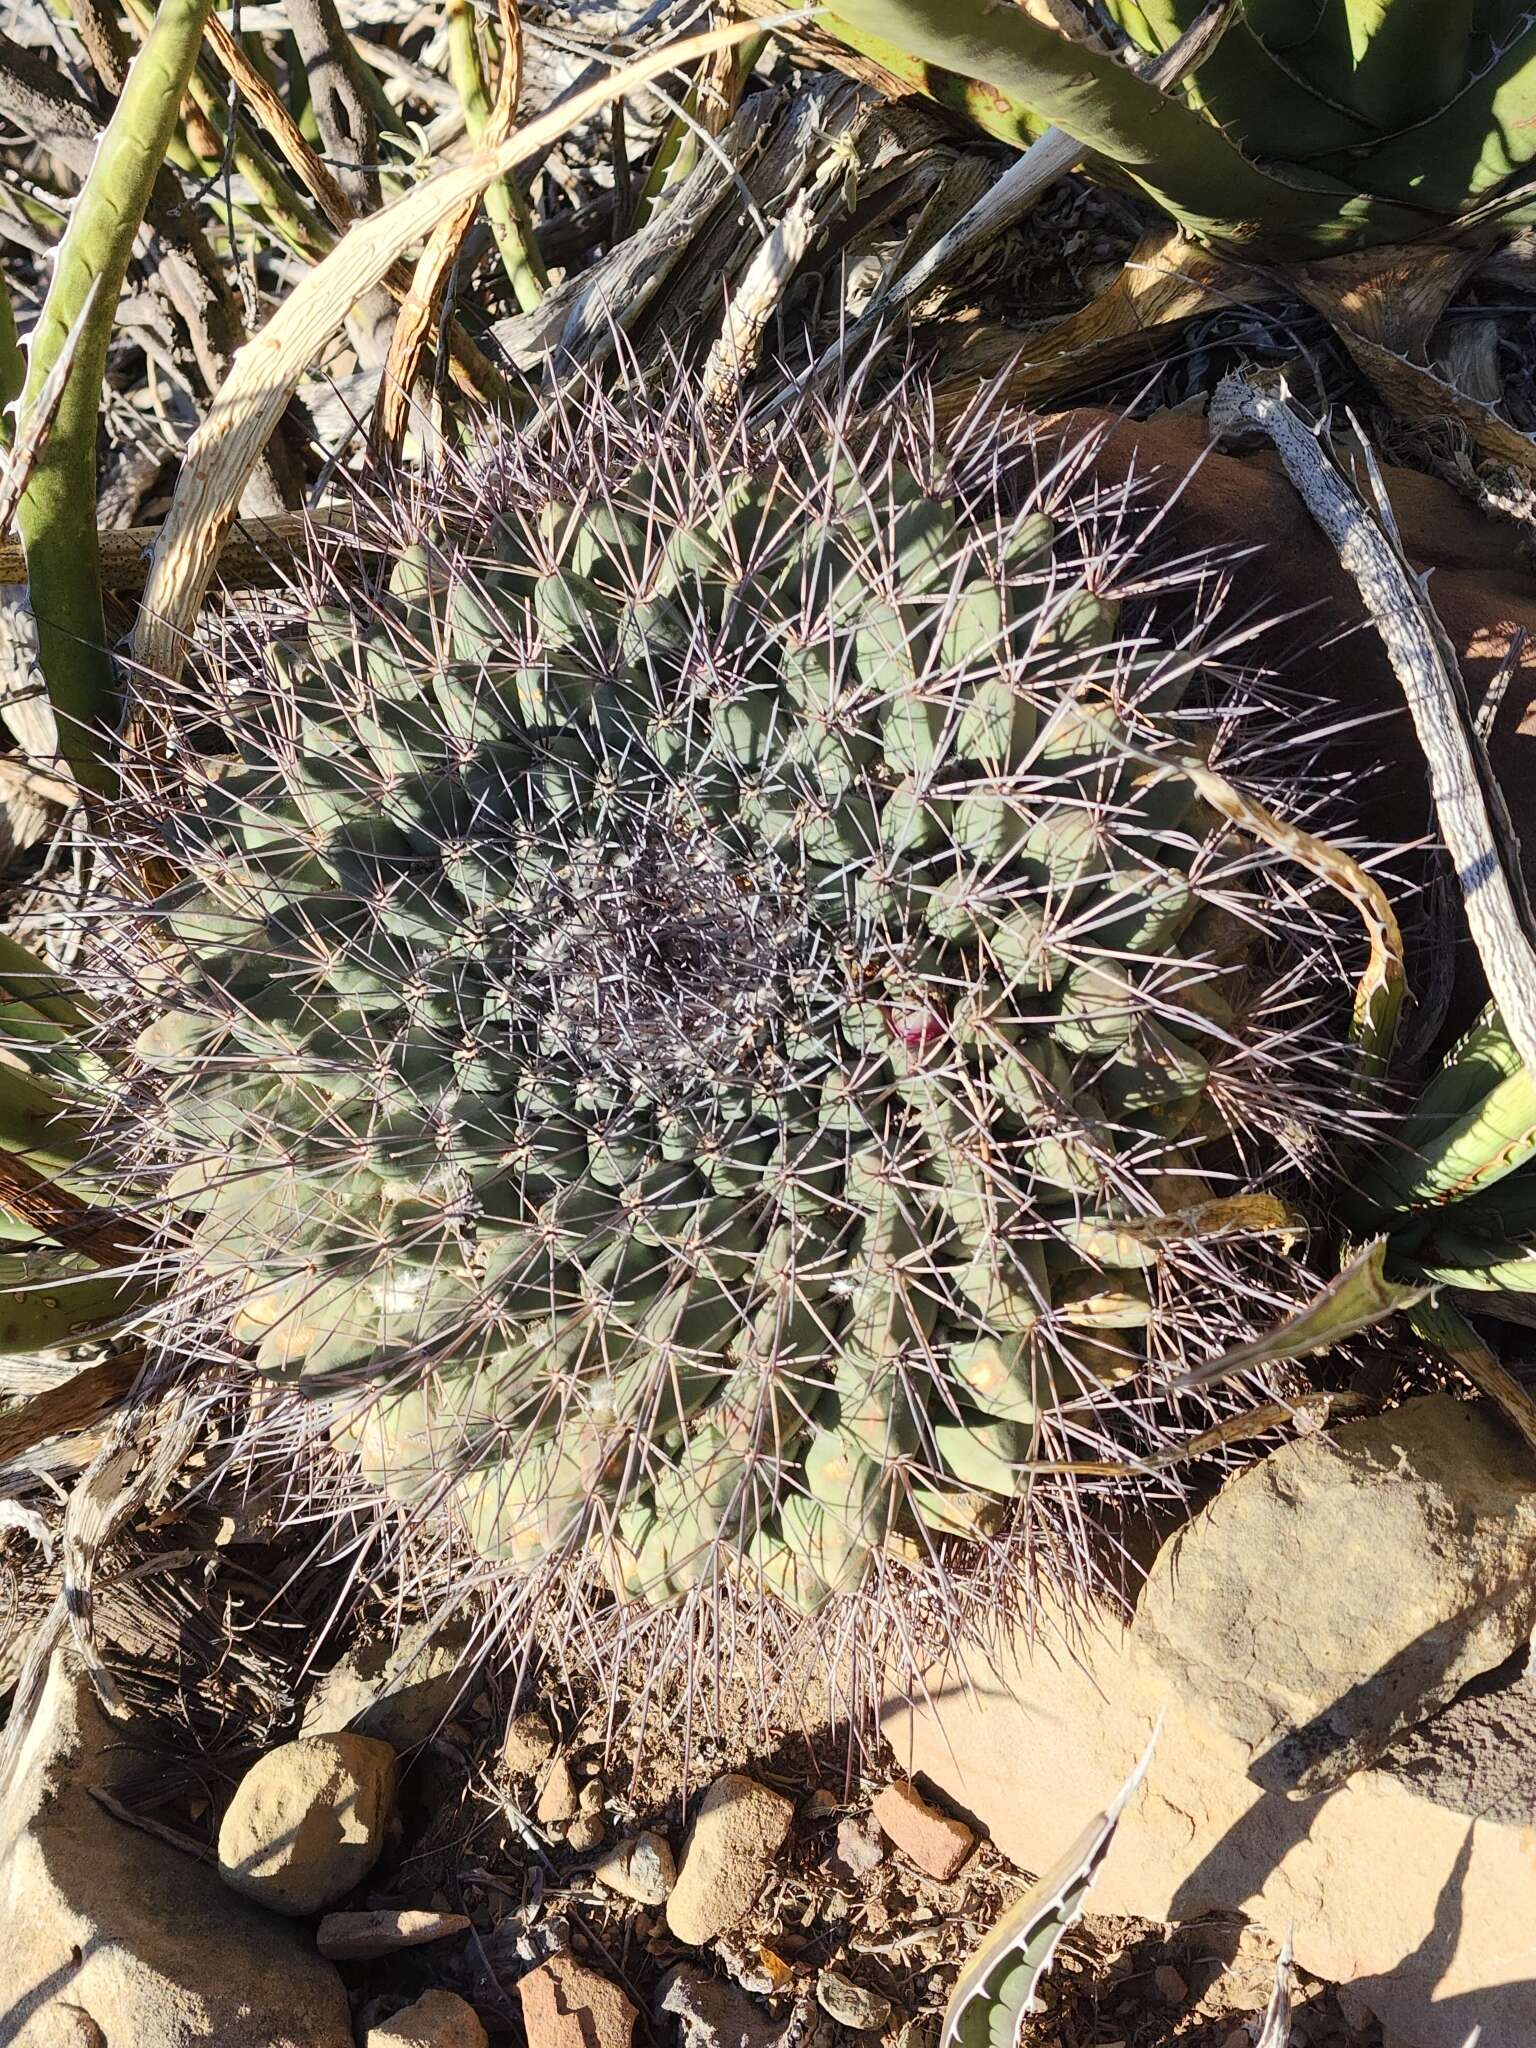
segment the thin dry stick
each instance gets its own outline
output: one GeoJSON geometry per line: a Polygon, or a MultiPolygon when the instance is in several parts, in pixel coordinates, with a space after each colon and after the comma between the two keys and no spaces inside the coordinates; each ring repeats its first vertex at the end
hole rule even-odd
{"type": "Polygon", "coordinates": [[[1536,1075],[1536,957],[1529,904],[1511,849],[1514,835],[1468,703],[1454,649],[1394,536],[1344,479],[1315,435],[1281,395],[1239,372],[1222,380],[1209,409],[1210,424],[1216,434],[1256,427],[1273,442],[1289,478],[1356,584],[1401,684],[1427,764],[1438,824],[1462,886],[1469,923],[1493,998],[1529,1072],[1536,1075]]]}
{"type": "MultiPolygon", "coordinates": [[[[413,388],[420,371],[421,359],[435,325],[440,295],[482,201],[476,196],[465,201],[435,227],[419,260],[391,336],[370,428],[370,456],[376,464],[397,456],[405,439],[413,388]]],[[[483,148],[497,147],[511,135],[521,91],[523,69],[521,23],[515,0],[498,0],[502,37],[503,58],[496,93],[480,139],[483,148]]]]}
{"type": "MultiPolygon", "coordinates": [[[[358,213],[340,182],[311,147],[284,102],[216,13],[209,19],[204,38],[278,150],[315,199],[332,227],[344,235],[357,221],[358,213]]],[[[456,322],[449,322],[445,334],[450,360],[462,389],[484,401],[506,396],[506,380],[470,336],[456,322]]],[[[408,303],[413,281],[410,266],[401,261],[390,265],[380,282],[401,305],[408,303]]]]}
{"type": "Polygon", "coordinates": [[[466,164],[446,169],[356,226],[296,287],[263,329],[241,348],[203,423],[189,445],[155,553],[132,646],[132,658],[141,672],[174,681],[184,663],[188,636],[210,581],[220,543],[234,516],[244,485],[307,367],[358,297],[379,283],[398,255],[548,142],[619,97],[654,78],[755,32],[751,23],[727,25],[648,54],[493,148],[480,147],[466,164]]]}

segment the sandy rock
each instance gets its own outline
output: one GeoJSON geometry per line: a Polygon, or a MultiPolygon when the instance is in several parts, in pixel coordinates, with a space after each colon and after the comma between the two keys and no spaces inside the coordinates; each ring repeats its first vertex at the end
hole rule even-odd
{"type": "Polygon", "coordinates": [[[588,1854],[600,1847],[605,1837],[606,1829],[602,1815],[595,1813],[584,1813],[570,1825],[565,1838],[567,1847],[578,1854],[588,1854]]]}
{"type": "Polygon", "coordinates": [[[555,1737],[545,1716],[536,1710],[527,1710],[513,1715],[508,1723],[502,1746],[502,1758],[505,1768],[514,1776],[533,1776],[546,1764],[554,1753],[555,1737]]]}
{"type": "Polygon", "coordinates": [[[881,1864],[885,1856],[885,1845],[881,1830],[873,1815],[865,1818],[849,1815],[840,1821],[836,1833],[836,1859],[845,1871],[854,1876],[866,1875],[881,1864]]]}
{"type": "Polygon", "coordinates": [[[1301,1801],[1256,1785],[1248,1775],[1248,1749],[1180,1697],[1126,1629],[1105,1619],[1075,1632],[1046,1613],[1032,1650],[1020,1638],[996,1668],[978,1655],[967,1672],[931,1676],[933,1707],[893,1698],[882,1721],[900,1763],[930,1780],[983,1823],[998,1848],[1024,1871],[1048,1869],[1114,1794],[1144,1750],[1160,1713],[1165,1717],[1147,1781],[1126,1812],[1093,1889],[1092,1911],[1181,1924],[1215,1913],[1245,1915],[1277,1942],[1292,1932],[1299,1967],[1349,1990],[1407,2048],[1460,2048],[1476,2023],[1487,2045],[1536,2041],[1536,1874],[1531,1822],[1536,1806],[1536,1746],[1503,1760],[1499,1796],[1514,1807],[1513,1770],[1524,1770],[1523,1808],[1515,1819],[1482,1810],[1480,1785],[1462,1753],[1464,1721],[1500,1695],[1458,1701],[1411,1738],[1421,1750],[1419,1776],[1399,1775],[1395,1752],[1325,1793],[1301,1801]],[[1453,1805],[1432,1798],[1422,1756],[1435,1741],[1458,1756],[1453,1805]]]}
{"type": "Polygon", "coordinates": [[[319,1912],[349,1892],[372,1868],[380,1852],[393,1801],[397,1766],[392,1748],[372,1738],[346,1733],[299,1739],[276,1748],[255,1763],[241,1781],[221,1823],[218,1842],[219,1872],[231,1888],[279,1912],[297,1915],[319,1912]]]}
{"type": "Polygon", "coordinates": [[[676,1882],[676,1866],[671,1848],[665,1838],[651,1831],[621,1840],[597,1862],[594,1873],[600,1883],[612,1891],[648,1906],[659,1906],[665,1903],[676,1882]]]}
{"type": "Polygon", "coordinates": [[[352,2048],[348,2000],[336,1970],[314,1953],[307,1932],[238,1898],[222,1884],[213,1868],[111,1817],[90,1794],[149,1764],[102,1715],[70,1651],[56,1652],[37,1704],[6,1733],[9,1773],[0,1807],[0,2038],[8,2048],[81,2048],[103,2039],[113,2048],[182,2048],[215,2042],[219,2048],[352,2048]]]}
{"type": "Polygon", "coordinates": [[[557,1953],[518,1980],[517,1986],[529,2048],[631,2048],[637,2011],[621,1988],[571,1955],[557,1953]]]}
{"type": "Polygon", "coordinates": [[[824,1969],[819,1972],[816,1990],[817,2003],[838,2024],[855,2031],[871,2031],[883,2028],[891,2016],[892,2007],[889,1999],[854,1982],[836,1970],[824,1969]]]}
{"type": "Polygon", "coordinates": [[[541,1785],[536,1810],[537,1819],[544,1826],[563,1826],[576,1819],[580,1813],[579,1794],[568,1760],[563,1754],[555,1758],[541,1785]]]}
{"type": "Polygon", "coordinates": [[[1529,1639],[1536,1616],[1536,1458],[1489,1406],[1437,1395],[1281,1447],[1237,1475],[1158,1555],[1138,1603],[1136,1635],[1177,1691],[1245,1745],[1256,1780],[1270,1789],[1320,1791],[1377,1758],[1399,1732],[1426,1718],[1529,1639]]]}
{"type": "Polygon", "coordinates": [[[488,2035],[473,2007],[456,1994],[441,1990],[431,1990],[381,2024],[368,2028],[364,2048],[488,2048],[488,2035]]]}
{"type": "Polygon", "coordinates": [[[930,1876],[943,1882],[953,1879],[975,1846],[975,1834],[966,1824],[927,1802],[911,1783],[897,1781],[886,1786],[872,1804],[872,1816],[903,1854],[930,1876]]]}
{"type": "Polygon", "coordinates": [[[777,1852],[788,1835],[794,1811],[791,1801],[742,1774],[726,1774],[716,1780],[700,1805],[667,1906],[667,1923],[675,1938],[691,1945],[701,1945],[739,1920],[758,1896],[777,1852]]]}
{"type": "Polygon", "coordinates": [[[305,1708],[300,1732],[305,1737],[350,1732],[384,1741],[399,1753],[422,1745],[476,1689],[477,1677],[468,1624],[456,1618],[436,1627],[428,1620],[406,1630],[395,1645],[383,1640],[351,1653],[318,1681],[305,1708]]]}
{"type": "Polygon", "coordinates": [[[328,1913],[321,1919],[315,1942],[320,1953],[332,1960],[362,1961],[433,1942],[468,1930],[472,1924],[468,1916],[444,1911],[382,1909],[370,1911],[328,1913]]]}

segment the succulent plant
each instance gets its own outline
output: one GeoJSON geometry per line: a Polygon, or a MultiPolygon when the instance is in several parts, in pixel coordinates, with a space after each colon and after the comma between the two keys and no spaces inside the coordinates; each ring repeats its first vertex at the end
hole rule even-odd
{"type": "Polygon", "coordinates": [[[982,418],[972,460],[931,475],[901,438],[852,450],[829,417],[708,445],[684,404],[631,425],[605,410],[488,447],[374,523],[276,611],[212,635],[182,704],[180,750],[131,771],[115,856],[178,878],[118,928],[142,1006],[110,1139],[118,1166],[163,1217],[169,1341],[221,1326],[261,1369],[321,1402],[336,1446],[412,1518],[447,1510],[486,1559],[529,1566],[592,1559],[621,1594],[654,1603],[745,1579],[808,1611],[886,1566],[920,1568],[951,1540],[1070,1529],[1093,1462],[1178,1446],[1253,1389],[1176,1403],[1167,1380],[1282,1306],[1297,1219],[1272,1190],[1323,1151],[1342,1096],[1336,935],[1308,877],[1206,809],[1179,762],[1224,749],[1277,801],[1295,755],[1257,742],[1213,622],[1210,562],[1151,568],[1124,499],[1086,500],[1071,458],[1042,466],[1019,430],[982,418]]]}
{"type": "MultiPolygon", "coordinates": [[[[1082,144],[1094,171],[1142,193],[1198,237],[1254,258],[1304,259],[1359,245],[1521,225],[1530,218],[1530,111],[1536,103],[1536,22],[1524,0],[1246,0],[1207,45],[1181,86],[1161,87],[1124,65],[1099,36],[1095,8],[992,6],[987,0],[838,0],[816,25],[1005,141],[1021,143],[1052,122],[1082,144]],[[1080,34],[1060,25],[1075,16],[1080,34]]],[[[1104,12],[1137,52],[1159,57],[1210,14],[1203,0],[1105,0],[1104,12]]]]}

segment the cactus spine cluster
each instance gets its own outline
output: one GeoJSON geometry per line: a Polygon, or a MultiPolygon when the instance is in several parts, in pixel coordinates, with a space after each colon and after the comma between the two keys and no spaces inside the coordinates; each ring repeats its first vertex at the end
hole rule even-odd
{"type": "MultiPolygon", "coordinates": [[[[136,920],[148,1005],[126,1164],[162,1178],[175,1315],[218,1303],[258,1366],[325,1402],[337,1446],[410,1514],[447,1510],[491,1561],[597,1560],[616,1592],[654,1604],[744,1577],[806,1612],[858,1586],[872,1560],[919,1563],[1064,1497],[1052,1464],[1176,1443],[1212,1411],[1179,1412],[1164,1379],[1245,1325],[1242,1248],[1209,1222],[1321,1122],[1317,984],[1328,933],[1291,878],[1280,946],[1275,859],[1209,813],[1176,762],[1214,733],[1198,617],[1153,635],[1138,605],[1146,570],[1113,513],[1072,510],[1069,468],[1039,478],[1027,441],[992,451],[975,481],[925,475],[898,451],[850,453],[825,421],[707,455],[685,419],[562,428],[552,449],[496,444],[288,610],[211,648],[193,709],[217,722],[226,757],[143,778],[149,841],[183,879],[136,920]]],[[[1187,613],[1199,576],[1161,578],[1187,613]]]]}

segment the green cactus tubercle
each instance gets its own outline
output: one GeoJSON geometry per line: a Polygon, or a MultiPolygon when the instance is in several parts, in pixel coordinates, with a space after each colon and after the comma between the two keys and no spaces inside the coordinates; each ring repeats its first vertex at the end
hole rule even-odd
{"type": "Polygon", "coordinates": [[[1218,893],[1228,835],[1173,765],[1169,737],[1199,663],[1134,634],[1071,518],[975,506],[899,467],[832,463],[809,487],[780,464],[663,489],[658,463],[592,493],[579,475],[532,481],[505,455],[486,461],[468,522],[426,514],[371,583],[363,572],[224,657],[226,758],[160,803],[155,826],[182,879],[144,918],[152,1015],[136,1045],[157,1106],[133,1142],[182,1221],[177,1286],[233,1303],[232,1337],[328,1407],[335,1443],[408,1512],[449,1509],[492,1561],[597,1556],[620,1594],[658,1603],[740,1570],[804,1610],[857,1587],[870,1562],[993,1530],[1076,1426],[1176,1427],[1135,1395],[1178,1286],[1178,1260],[1141,1249],[1133,1225],[1214,1167],[1236,1176],[1243,1095],[1215,1083],[1244,1053],[1230,904],[1261,868],[1247,845],[1218,893]]]}

